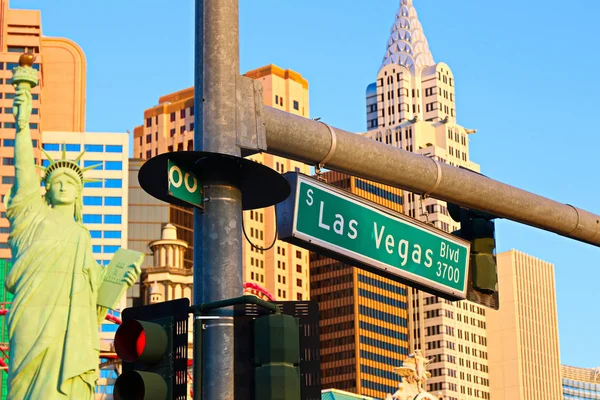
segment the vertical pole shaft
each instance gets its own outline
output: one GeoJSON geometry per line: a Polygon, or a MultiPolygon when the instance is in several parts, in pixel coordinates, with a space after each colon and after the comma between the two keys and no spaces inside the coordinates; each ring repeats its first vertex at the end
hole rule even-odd
{"type": "MultiPolygon", "coordinates": [[[[195,119],[195,150],[240,156],[241,152],[236,142],[236,82],[239,72],[239,39],[238,0],[196,0],[195,119]]],[[[241,193],[237,182],[224,170],[222,176],[214,176],[204,184],[206,202],[203,215],[195,210],[194,222],[194,304],[217,301],[242,295],[242,212],[241,193]]],[[[201,361],[202,399],[234,399],[234,345],[233,312],[230,308],[214,310],[214,314],[222,318],[205,320],[205,329],[202,334],[202,360],[194,360],[195,365],[201,361]]]]}

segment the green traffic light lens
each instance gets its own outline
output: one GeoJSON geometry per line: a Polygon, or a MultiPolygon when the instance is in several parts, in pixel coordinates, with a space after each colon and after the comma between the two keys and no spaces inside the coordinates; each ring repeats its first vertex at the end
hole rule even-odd
{"type": "Polygon", "coordinates": [[[136,371],[127,371],[120,375],[116,381],[114,387],[114,392],[113,396],[115,400],[167,400],[167,385],[164,379],[159,375],[155,373],[136,371]]]}
{"type": "Polygon", "coordinates": [[[145,400],[145,388],[143,378],[135,371],[128,371],[120,375],[116,381],[114,387],[114,396],[115,400],[145,400]]]}

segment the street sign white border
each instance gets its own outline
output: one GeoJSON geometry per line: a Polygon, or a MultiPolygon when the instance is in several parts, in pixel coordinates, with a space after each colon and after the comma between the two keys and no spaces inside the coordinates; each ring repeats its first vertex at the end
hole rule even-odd
{"type": "Polygon", "coordinates": [[[335,252],[373,267],[408,280],[461,299],[466,299],[467,286],[470,275],[470,242],[464,240],[433,227],[427,225],[422,222],[388,209],[381,209],[377,204],[361,198],[351,193],[321,182],[302,174],[297,174],[293,214],[292,236],[335,252]],[[300,185],[303,182],[320,189],[331,194],[349,201],[386,217],[399,220],[421,230],[452,242],[466,249],[466,263],[463,290],[461,291],[442,285],[429,279],[415,274],[409,271],[394,267],[382,262],[322,240],[297,230],[297,221],[300,192],[300,185]]]}

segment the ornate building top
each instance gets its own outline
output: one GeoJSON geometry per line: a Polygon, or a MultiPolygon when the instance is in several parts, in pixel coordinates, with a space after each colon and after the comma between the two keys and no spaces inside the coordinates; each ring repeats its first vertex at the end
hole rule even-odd
{"type": "Polygon", "coordinates": [[[414,7],[411,0],[400,0],[400,6],[396,14],[396,19],[392,27],[390,37],[387,44],[387,50],[383,60],[381,68],[389,64],[394,64],[406,66],[413,74],[419,69],[435,64],[428,43],[414,7]]]}

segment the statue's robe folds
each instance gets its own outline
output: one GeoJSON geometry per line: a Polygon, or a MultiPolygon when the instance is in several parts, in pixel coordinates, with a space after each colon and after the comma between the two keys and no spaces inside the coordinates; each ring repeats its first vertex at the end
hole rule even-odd
{"type": "Polygon", "coordinates": [[[14,264],[6,280],[6,289],[15,295],[8,316],[8,325],[10,337],[10,362],[8,382],[8,400],[37,399],[51,400],[58,399],[92,400],[98,375],[99,353],[99,338],[96,305],[97,292],[102,279],[103,269],[93,258],[90,233],[83,226],[50,208],[42,198],[37,187],[22,187],[15,193],[13,188],[7,201],[7,214],[11,227],[9,243],[13,253],[14,264]]]}

